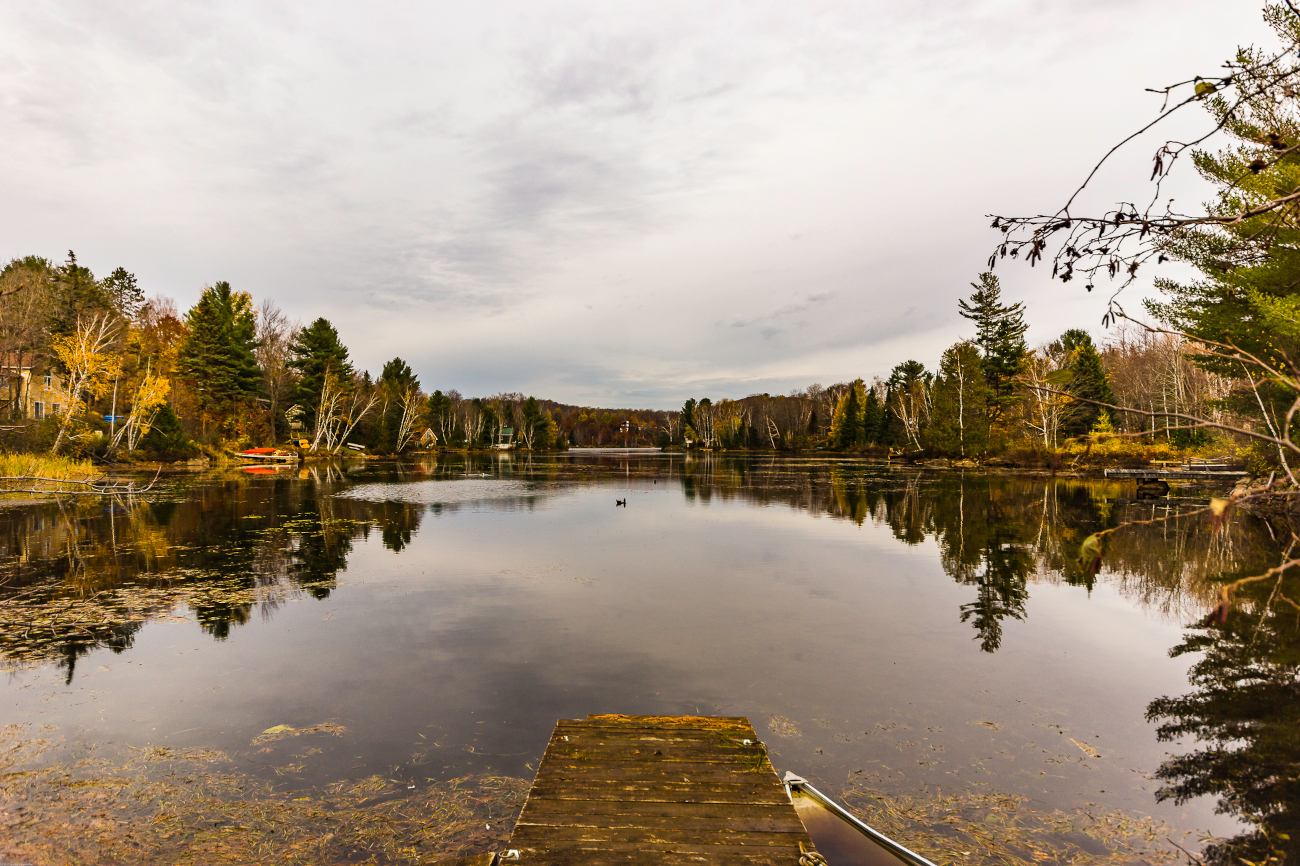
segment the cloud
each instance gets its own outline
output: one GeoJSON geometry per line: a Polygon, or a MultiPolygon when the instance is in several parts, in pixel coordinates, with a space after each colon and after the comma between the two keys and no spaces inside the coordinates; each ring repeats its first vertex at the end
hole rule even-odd
{"type": "MultiPolygon", "coordinates": [[[[103,5],[81,0],[0,7],[0,181],[6,190],[0,254],[61,256],[70,246],[97,272],[125,265],[147,288],[192,304],[202,286],[223,277],[307,321],[321,314],[335,320],[359,363],[374,369],[399,352],[430,386],[480,393],[514,389],[585,404],[676,406],[687,396],[732,396],[881,374],[907,356],[933,364],[945,345],[968,333],[955,308],[986,260],[992,240],[985,213],[1042,211],[1074,187],[1096,157],[1156,110],[1142,89],[1204,70],[1243,43],[1269,44],[1254,6],[1243,2],[1034,3],[1029,0],[931,3],[511,3],[463,6],[244,3],[103,5]]],[[[1101,314],[1098,298],[1060,289],[1034,270],[999,269],[1009,296],[1030,301],[1031,342],[1101,314]]],[[[1146,153],[1135,151],[1101,179],[1107,201],[1144,188],[1146,153]]],[[[1170,189],[1182,199],[1201,197],[1194,181],[1170,189]]]]}

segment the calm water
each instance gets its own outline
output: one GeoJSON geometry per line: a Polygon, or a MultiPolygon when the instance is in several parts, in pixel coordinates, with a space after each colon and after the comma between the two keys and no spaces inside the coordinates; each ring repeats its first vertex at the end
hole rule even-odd
{"type": "Polygon", "coordinates": [[[1276,565],[1278,548],[1265,524],[1242,516],[1217,533],[1200,517],[1129,530],[1115,540],[1098,575],[1088,578],[1071,561],[1080,539],[1099,528],[1193,506],[1188,500],[1134,502],[1125,486],[1071,480],[929,473],[857,462],[575,453],[559,457],[440,458],[410,463],[231,473],[173,483],[140,501],[47,504],[0,510],[0,572],[10,593],[59,577],[61,594],[85,596],[126,585],[145,590],[113,635],[37,647],[11,631],[2,637],[9,662],[0,722],[45,725],[94,742],[212,747],[241,756],[249,773],[274,773],[249,741],[271,725],[342,724],[349,733],[313,742],[322,750],[292,772],[301,785],[378,773],[414,782],[484,771],[531,777],[555,721],[595,713],[748,715],[770,747],[774,762],[832,793],[847,780],[866,778],[886,792],[981,787],[1029,796],[1051,809],[1094,803],[1156,816],[1177,828],[1231,834],[1241,827],[1204,796],[1181,806],[1155,800],[1157,769],[1195,744],[1159,741],[1151,701],[1192,693],[1188,670],[1215,647],[1170,653],[1202,631],[1187,628],[1214,606],[1210,577],[1276,565]]]}

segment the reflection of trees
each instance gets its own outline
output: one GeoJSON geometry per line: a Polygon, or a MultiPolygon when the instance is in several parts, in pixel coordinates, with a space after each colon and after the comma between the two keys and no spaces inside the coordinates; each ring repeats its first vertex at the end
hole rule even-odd
{"type": "Polygon", "coordinates": [[[358,535],[378,524],[387,547],[400,552],[417,530],[423,511],[420,506],[360,502],[330,497],[328,466],[319,485],[285,477],[256,481],[236,476],[196,485],[187,498],[163,502],[123,499],[109,501],[54,503],[0,512],[0,602],[5,624],[0,624],[0,655],[11,658],[56,660],[72,674],[76,659],[100,646],[124,650],[143,622],[184,603],[207,634],[225,640],[237,626],[249,622],[256,607],[267,617],[285,597],[300,591],[319,599],[329,595],[358,535]],[[53,607],[70,613],[34,638],[25,629],[6,626],[53,607]]]}
{"type": "Polygon", "coordinates": [[[1003,619],[1023,619],[1028,596],[1027,581],[1037,565],[1033,555],[1034,525],[1026,521],[1023,512],[1027,502],[1037,503],[1036,499],[1025,500],[987,478],[970,481],[957,478],[939,485],[941,489],[923,496],[912,482],[890,511],[889,522],[898,538],[915,545],[929,533],[937,539],[944,570],[961,584],[976,587],[976,599],[961,606],[961,620],[973,624],[984,652],[995,652],[1001,645],[1003,619]],[[912,516],[924,509],[923,517],[912,516]]]}
{"type": "Polygon", "coordinates": [[[983,551],[982,566],[971,579],[963,582],[977,586],[977,600],[961,605],[961,620],[973,624],[981,640],[981,649],[986,652],[994,652],[1000,647],[1002,635],[1002,620],[1006,618],[1023,619],[1028,596],[1026,578],[1034,564],[1027,550],[996,530],[988,537],[988,547],[983,551]]]}
{"type": "Polygon", "coordinates": [[[385,547],[397,553],[401,552],[411,541],[414,534],[418,529],[425,510],[424,506],[418,504],[397,502],[378,503],[376,518],[380,524],[382,540],[385,547]]]}
{"type": "MultiPolygon", "coordinates": [[[[1207,577],[1230,572],[1274,545],[1260,522],[1241,518],[1214,532],[1204,519],[1179,517],[1177,502],[1125,502],[1121,487],[1090,481],[926,472],[858,460],[752,458],[709,453],[680,457],[612,455],[549,458],[447,453],[401,463],[366,465],[365,480],[394,483],[482,476],[536,483],[606,484],[639,479],[677,482],[690,500],[784,505],[815,515],[886,527],[904,544],[936,543],[944,572],[973,591],[959,615],[975,629],[983,650],[999,648],[1005,620],[1024,618],[1030,582],[1065,582],[1091,589],[1096,575],[1079,572],[1072,560],[1084,536],[1120,521],[1173,515],[1170,521],[1122,530],[1107,541],[1104,578],[1145,607],[1185,619],[1187,610],[1204,610],[1215,589],[1207,577]]],[[[158,591],[147,600],[135,599],[130,610],[105,613],[105,630],[64,635],[92,647],[110,638],[107,628],[184,601],[213,637],[226,637],[258,609],[265,618],[285,596],[300,591],[321,599],[330,594],[357,538],[376,528],[385,547],[400,553],[409,545],[429,509],[419,504],[365,501],[331,496],[346,480],[344,464],[318,464],[297,477],[251,478],[239,475],[196,483],[188,497],[164,502],[69,503],[0,512],[0,601],[10,592],[38,586],[38,599],[84,599],[130,586],[158,591]]],[[[0,653],[10,651],[0,634],[0,653]]]]}
{"type": "Polygon", "coordinates": [[[1156,797],[1181,803],[1201,795],[1219,796],[1219,810],[1244,818],[1254,829],[1231,839],[1212,843],[1205,852],[1206,861],[1223,864],[1243,862],[1300,863],[1300,615],[1278,597],[1300,598],[1300,576],[1256,588],[1230,613],[1224,625],[1192,632],[1171,653],[1176,656],[1203,655],[1191,668],[1189,679],[1196,690],[1180,697],[1162,697],[1149,704],[1147,718],[1161,723],[1157,733],[1163,742],[1193,737],[1199,747],[1163,763],[1156,775],[1166,783],[1156,797]]]}

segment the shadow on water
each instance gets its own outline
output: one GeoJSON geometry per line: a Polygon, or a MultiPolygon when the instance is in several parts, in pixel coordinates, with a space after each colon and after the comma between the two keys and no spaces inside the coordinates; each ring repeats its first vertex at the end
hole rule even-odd
{"type": "Polygon", "coordinates": [[[257,614],[271,618],[288,598],[329,599],[357,544],[375,536],[385,549],[401,555],[420,532],[422,520],[467,509],[531,510],[564,491],[596,486],[622,490],[637,485],[677,491],[693,507],[733,501],[794,509],[813,517],[884,527],[904,546],[935,545],[943,572],[971,594],[952,614],[970,627],[981,652],[997,653],[1009,622],[1025,620],[1033,584],[1065,584],[1089,593],[1104,579],[1137,606],[1189,626],[1172,654],[1192,661],[1190,693],[1152,700],[1147,714],[1167,742],[1195,739],[1199,745],[1167,760],[1156,772],[1164,784],[1156,797],[1182,802],[1208,794],[1220,798],[1222,810],[1248,821],[1250,832],[1210,844],[1203,856],[1216,863],[1300,856],[1300,607],[1300,579],[1289,574],[1245,587],[1225,624],[1203,627],[1198,623],[1223,580],[1264,571],[1279,561],[1278,529],[1244,514],[1217,530],[1200,517],[1185,516],[1199,503],[1176,500],[1138,501],[1122,486],[1080,480],[922,472],[851,460],[586,453],[562,456],[440,454],[406,462],[322,466],[263,474],[232,472],[186,481],[144,498],[46,503],[0,510],[0,653],[12,665],[54,664],[73,682],[77,660],[98,647],[120,654],[131,647],[146,621],[184,614],[215,641],[225,641],[257,614]],[[1112,535],[1100,575],[1081,570],[1073,558],[1083,537],[1129,520],[1165,518],[1112,535]]]}

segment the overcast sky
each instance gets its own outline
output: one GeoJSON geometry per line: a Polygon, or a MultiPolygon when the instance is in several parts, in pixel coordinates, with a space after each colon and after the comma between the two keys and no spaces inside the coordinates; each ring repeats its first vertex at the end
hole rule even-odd
{"type": "MultiPolygon", "coordinates": [[[[1143,89],[1214,71],[1241,44],[1272,44],[1257,3],[1234,0],[941,0],[906,2],[398,3],[2,2],[0,6],[0,257],[37,253],[61,261],[70,247],[98,275],[124,265],[149,293],[171,296],[188,309],[204,286],[222,278],[306,322],[323,315],[335,323],[359,366],[375,370],[396,354],[411,363],[427,390],[457,388],[470,396],[512,389],[583,405],[673,408],[689,396],[736,397],[881,374],[908,357],[934,366],[943,348],[973,331],[956,312],[997,238],[984,214],[1052,211],[1108,147],[1151,117],[1160,103],[1143,89]]],[[[1080,325],[1099,337],[1104,298],[1022,266],[998,266],[1008,298],[1027,301],[1033,345],[1080,325]]],[[[1099,179],[1106,201],[1143,194],[1153,145],[1143,144],[1099,179]]],[[[1188,206],[1206,195],[1191,179],[1172,188],[1188,206]]]]}

